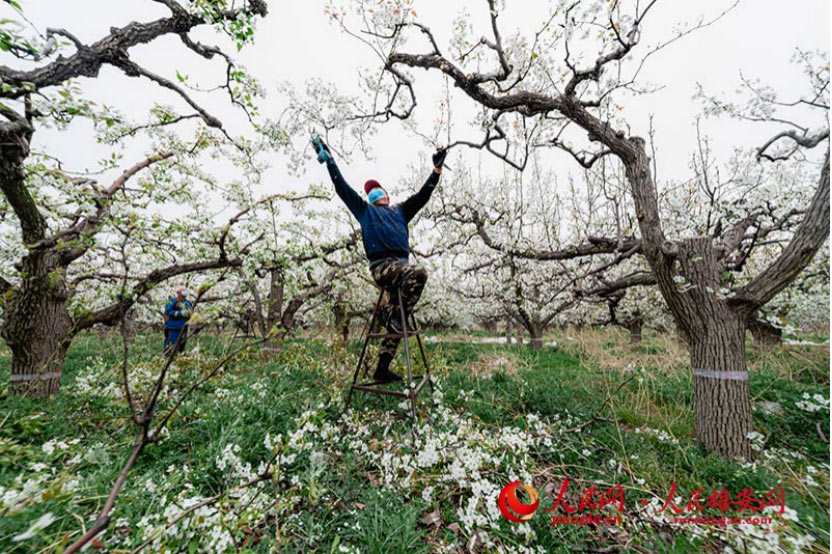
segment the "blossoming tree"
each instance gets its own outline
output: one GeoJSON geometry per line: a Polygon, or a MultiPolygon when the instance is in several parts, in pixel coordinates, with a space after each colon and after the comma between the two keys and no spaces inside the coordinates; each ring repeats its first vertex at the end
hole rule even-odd
{"type": "Polygon", "coordinates": [[[4,242],[15,258],[7,257],[0,276],[2,299],[2,337],[12,352],[11,391],[50,395],[58,389],[65,352],[76,333],[98,323],[115,324],[139,298],[156,285],[178,275],[242,264],[243,245],[235,245],[228,225],[217,224],[207,214],[204,195],[216,182],[202,167],[201,152],[224,150],[226,159],[249,165],[253,144],[233,140],[219,120],[196,101],[186,76],[170,79],[143,66],[130,55],[134,48],[167,36],[180,38],[182,50],[208,60],[221,59],[227,68],[218,88],[251,119],[256,113],[257,84],[221,48],[197,42],[190,34],[201,27],[212,27],[241,47],[252,38],[254,18],[267,14],[265,2],[248,0],[233,8],[220,1],[181,3],[176,0],[157,0],[167,15],[155,20],[114,27],[98,41],[87,45],[65,29],[48,29],[45,42],[17,36],[12,52],[21,59],[14,67],[0,66],[0,116],[0,213],[14,213],[3,222],[4,242]],[[156,104],[146,122],[132,123],[114,108],[87,100],[74,79],[96,78],[104,67],[114,68],[128,77],[147,80],[180,100],[188,111],[156,104]],[[117,175],[104,185],[96,174],[75,174],[48,152],[37,150],[32,143],[37,128],[64,130],[77,120],[91,121],[99,142],[112,148],[101,166],[117,175]],[[102,294],[93,305],[78,303],[76,266],[97,267],[81,281],[92,289],[100,276],[106,277],[107,258],[115,250],[155,249],[157,262],[150,268],[133,266],[119,295],[107,304],[102,294]],[[135,138],[137,148],[149,151],[145,158],[121,165],[119,147],[135,138]],[[190,124],[190,138],[183,138],[172,130],[190,124]],[[158,215],[179,204],[174,215],[158,215]]]}
{"type": "MultiPolygon", "coordinates": [[[[756,219],[725,220],[712,235],[690,227],[679,237],[670,236],[662,219],[651,154],[644,139],[633,134],[617,107],[626,100],[626,94],[635,85],[644,62],[656,51],[640,49],[641,32],[657,2],[561,2],[531,36],[520,32],[506,39],[501,35],[497,0],[487,0],[482,7],[489,12],[490,30],[479,40],[472,37],[470,24],[454,26],[450,50],[444,51],[431,28],[417,21],[405,1],[383,8],[369,2],[357,2],[358,24],[384,59],[383,70],[388,84],[375,97],[390,93],[379,102],[378,118],[408,118],[417,107],[416,83],[408,69],[422,69],[442,75],[485,115],[479,120],[484,136],[481,142],[467,145],[488,150],[519,169],[525,167],[529,150],[548,143],[565,151],[582,167],[591,167],[605,156],[613,156],[623,164],[640,234],[636,242],[676,323],[689,339],[693,374],[697,440],[707,449],[727,457],[753,455],[748,436],[752,429],[745,349],[747,319],[791,283],[829,237],[829,160],[828,151],[811,178],[816,184],[815,194],[803,210],[801,222],[775,259],[730,295],[720,294],[721,275],[734,268],[747,249],[747,234],[754,234],[756,219]],[[582,137],[590,142],[584,149],[573,145],[582,137]],[[407,45],[416,36],[424,46],[407,45]],[[589,51],[594,59],[591,63],[582,60],[589,51]]],[[[810,126],[783,130],[759,148],[759,156],[776,162],[789,154],[828,143],[829,129],[824,117],[810,126]]],[[[828,109],[828,78],[820,78],[814,90],[799,101],[800,106],[813,106],[823,113],[828,109]]],[[[334,17],[349,31],[351,25],[342,11],[334,17]]],[[[671,41],[691,32],[696,26],[679,31],[671,41]]],[[[818,68],[817,75],[828,75],[828,66],[818,68]]],[[[767,120],[779,119],[768,111],[767,120]]]]}

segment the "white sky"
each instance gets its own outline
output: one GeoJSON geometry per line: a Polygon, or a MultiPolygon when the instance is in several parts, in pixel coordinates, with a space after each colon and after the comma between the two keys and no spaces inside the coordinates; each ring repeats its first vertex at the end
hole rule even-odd
{"type": "MultiPolygon", "coordinates": [[[[661,91],[628,103],[624,111],[635,132],[645,137],[649,115],[654,115],[658,147],[658,171],[660,178],[684,179],[695,142],[694,121],[701,108],[692,98],[697,81],[712,92],[733,91],[739,83],[740,69],[748,78],[759,78],[789,98],[796,99],[804,89],[804,80],[797,66],[788,63],[796,48],[829,50],[829,0],[743,0],[737,8],[716,24],[678,42],[652,58],[642,74],[641,82],[665,85],[661,91]]],[[[324,0],[271,1],[269,16],[258,23],[255,43],[236,56],[268,90],[266,109],[278,113],[284,104],[275,87],[279,81],[290,81],[301,89],[307,79],[315,77],[336,83],[345,94],[357,91],[357,66],[379,65],[371,51],[330,24],[324,14],[324,0]]],[[[21,0],[26,15],[41,32],[47,27],[63,27],[88,43],[103,37],[110,27],[164,16],[167,8],[150,0],[127,2],[123,0],[21,0]]],[[[393,124],[382,132],[375,147],[376,161],[354,160],[342,165],[346,178],[358,189],[369,176],[385,183],[397,182],[407,164],[429,154],[431,149],[393,124]]],[[[192,112],[175,94],[143,80],[129,78],[108,67],[97,80],[81,80],[86,94],[100,102],[111,104],[140,120],[155,101],[172,104],[187,113],[192,112]]],[[[221,61],[209,62],[182,48],[177,38],[166,38],[135,49],[132,56],[146,68],[175,80],[175,69],[191,76],[191,81],[206,86],[217,85],[222,77],[221,61]]],[[[643,46],[670,35],[676,24],[718,14],[731,3],[727,0],[703,0],[696,2],[660,1],[644,25],[643,46]]],[[[444,47],[449,37],[451,20],[465,7],[470,12],[476,35],[490,35],[485,0],[414,0],[421,22],[433,28],[444,47]]],[[[92,143],[89,129],[75,128],[68,132],[39,131],[35,136],[35,147],[45,149],[65,160],[70,169],[95,168],[97,156],[104,153],[92,143]]],[[[715,149],[724,156],[736,146],[754,148],[779,128],[729,122],[706,121],[703,128],[715,141],[715,149]]],[[[540,0],[509,0],[499,19],[504,37],[519,29],[530,32],[541,24],[547,2],[540,0]]],[[[327,180],[324,170],[313,162],[304,177],[290,177],[277,156],[263,192],[278,187],[304,188],[308,183],[327,180]]],[[[199,98],[208,109],[226,122],[232,131],[243,129],[223,93],[199,98]]],[[[442,79],[417,70],[417,93],[436,91],[442,79]]],[[[565,154],[553,152],[555,166],[573,172],[577,167],[565,154]]],[[[142,157],[141,146],[128,147],[125,165],[142,157]]],[[[429,103],[420,103],[418,114],[428,122],[434,116],[429,103]]],[[[217,42],[214,33],[203,31],[195,35],[207,44],[217,42]]],[[[482,158],[476,151],[462,152],[473,167],[482,158]]],[[[0,3],[0,17],[10,16],[6,3],[0,3]]],[[[407,50],[417,50],[422,42],[413,40],[407,50]]],[[[1,63],[19,65],[8,59],[1,63]]]]}

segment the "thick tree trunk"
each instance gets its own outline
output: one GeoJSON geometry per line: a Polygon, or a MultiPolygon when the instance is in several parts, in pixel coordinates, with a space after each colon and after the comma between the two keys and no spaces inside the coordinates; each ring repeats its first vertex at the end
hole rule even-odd
{"type": "Polygon", "coordinates": [[[128,344],[132,344],[136,338],[137,332],[136,310],[132,308],[125,313],[124,323],[122,333],[123,339],[128,344]]]}
{"type": "Polygon", "coordinates": [[[513,323],[511,319],[510,318],[506,320],[506,326],[505,330],[506,336],[506,343],[510,345],[511,345],[512,341],[512,337],[513,323]]]}
{"type": "Polygon", "coordinates": [[[752,317],[748,323],[748,328],[756,345],[761,348],[765,349],[776,348],[782,346],[782,330],[776,327],[762,318],[752,317]]]}
{"type": "Polygon", "coordinates": [[[627,322],[625,326],[628,330],[630,334],[630,344],[639,344],[642,340],[642,334],[643,320],[640,318],[633,318],[627,322]]]}
{"type": "Polygon", "coordinates": [[[516,343],[517,345],[522,347],[523,345],[525,329],[518,323],[516,327],[516,343]]]}
{"type": "Polygon", "coordinates": [[[24,259],[21,274],[28,276],[20,285],[7,294],[3,326],[0,333],[12,352],[10,394],[29,394],[47,397],[58,391],[65,356],[72,339],[72,322],[68,313],[66,304],[68,296],[62,268],[55,269],[50,251],[31,255],[24,259]]]}
{"type": "MultiPolygon", "coordinates": [[[[281,324],[281,318],[283,310],[284,296],[285,273],[282,267],[279,266],[270,270],[270,286],[266,318],[266,333],[271,332],[275,325],[281,324]]],[[[264,342],[263,347],[263,351],[275,353],[283,349],[282,348],[283,339],[287,330],[284,328],[277,331],[275,335],[264,342]]]]}
{"type": "Polygon", "coordinates": [[[742,456],[748,459],[753,455],[747,435],[752,430],[751,407],[745,349],[746,316],[734,310],[717,295],[719,267],[713,242],[709,237],[686,238],[679,243],[679,260],[688,281],[685,294],[688,298],[683,308],[685,312],[674,313],[680,328],[684,329],[689,343],[694,390],[696,439],[707,450],[728,458],[742,456]]]}
{"type": "Polygon", "coordinates": [[[535,323],[530,326],[529,330],[530,336],[529,348],[535,350],[539,350],[543,348],[543,324],[535,323]]]}
{"type": "Polygon", "coordinates": [[[349,320],[347,307],[342,301],[337,301],[333,307],[333,313],[335,320],[334,324],[336,333],[340,335],[343,346],[347,344],[349,336],[349,320]]]}
{"type": "Polygon", "coordinates": [[[493,319],[484,319],[481,323],[485,331],[492,335],[497,333],[497,320],[493,319]]]}
{"type": "Polygon", "coordinates": [[[677,324],[676,327],[676,340],[678,344],[686,350],[690,350],[690,346],[691,342],[686,332],[682,327],[677,324]]]}
{"type": "Polygon", "coordinates": [[[703,328],[691,334],[691,361],[693,372],[695,407],[695,438],[708,450],[727,457],[740,455],[749,460],[753,453],[746,435],[752,430],[751,407],[745,352],[745,322],[729,311],[704,322],[703,328]]]}

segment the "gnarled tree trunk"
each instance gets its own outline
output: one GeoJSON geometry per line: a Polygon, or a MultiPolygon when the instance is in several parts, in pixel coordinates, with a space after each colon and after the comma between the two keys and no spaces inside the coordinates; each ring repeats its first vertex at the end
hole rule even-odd
{"type": "Polygon", "coordinates": [[[747,436],[752,429],[751,407],[745,351],[745,321],[726,309],[712,317],[703,318],[701,323],[691,335],[690,349],[695,401],[695,436],[707,449],[728,457],[739,455],[749,458],[753,455],[747,436]]]}
{"type": "Polygon", "coordinates": [[[630,344],[638,344],[642,342],[642,337],[643,319],[639,317],[634,317],[625,323],[625,327],[626,327],[630,334],[630,344]]]}
{"type": "Polygon", "coordinates": [[[543,335],[544,327],[541,323],[537,322],[533,322],[529,327],[530,339],[529,348],[535,350],[539,350],[543,348],[543,335]]]}
{"type": "Polygon", "coordinates": [[[54,254],[50,252],[32,253],[24,259],[22,274],[27,276],[18,286],[6,295],[3,327],[0,333],[12,352],[10,393],[15,394],[30,394],[46,397],[58,391],[65,355],[73,337],[72,322],[67,310],[67,291],[62,268],[53,263],[54,254]]]}
{"type": "MultiPolygon", "coordinates": [[[[264,338],[277,325],[281,323],[281,317],[283,310],[285,278],[285,273],[282,266],[277,266],[269,270],[270,283],[267,310],[265,321],[266,327],[264,333],[264,338]]],[[[272,338],[263,343],[263,350],[276,352],[282,350],[282,342],[286,329],[282,329],[272,338]]]]}
{"type": "Polygon", "coordinates": [[[687,299],[685,312],[673,313],[688,337],[694,388],[696,439],[708,450],[726,457],[742,456],[749,459],[753,454],[747,435],[752,430],[751,407],[745,351],[746,318],[717,296],[719,266],[713,242],[709,237],[682,239],[679,243],[678,257],[685,274],[690,282],[685,284],[687,299]]]}
{"type": "Polygon", "coordinates": [[[350,321],[348,307],[340,297],[334,304],[332,309],[335,321],[334,322],[335,331],[340,337],[341,342],[344,347],[347,345],[349,336],[349,325],[350,321]]]}

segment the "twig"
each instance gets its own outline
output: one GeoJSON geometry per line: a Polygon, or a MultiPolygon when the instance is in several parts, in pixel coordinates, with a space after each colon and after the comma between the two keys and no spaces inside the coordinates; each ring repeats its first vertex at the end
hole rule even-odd
{"type": "Polygon", "coordinates": [[[597,411],[593,414],[589,420],[575,427],[566,430],[566,432],[576,432],[581,430],[595,422],[602,421],[612,423],[613,421],[607,418],[599,417],[600,414],[610,401],[613,396],[618,393],[621,389],[635,378],[638,374],[634,374],[618,385],[614,391],[608,397],[597,411]]]}
{"type": "MultiPolygon", "coordinates": [[[[189,514],[203,507],[213,503],[225,496],[272,478],[271,466],[277,458],[279,451],[272,456],[263,472],[253,479],[247,482],[222,492],[188,508],[180,513],[167,523],[162,531],[165,531],[180,521],[189,514]]],[[[151,544],[158,534],[157,532],[131,552],[131,554],[136,554],[151,544]]]]}
{"type": "MultiPolygon", "coordinates": [[[[235,356],[256,343],[251,343],[231,352],[219,360],[211,372],[188,390],[176,403],[160,424],[151,435],[150,431],[157,405],[157,401],[162,389],[169,369],[178,352],[179,347],[183,340],[185,333],[180,333],[170,352],[153,388],[149,394],[141,414],[137,417],[138,423],[131,453],[121,472],[109,494],[93,526],[77,540],[66,549],[65,554],[73,554],[79,551],[102,531],[108,527],[111,519],[110,515],[116,498],[120,492],[139,456],[147,445],[158,441],[161,431],[184,400],[202,384],[213,376],[235,356]]],[[[206,287],[198,295],[194,303],[194,308],[202,297],[211,287],[206,287]]],[[[216,282],[220,282],[228,270],[227,268],[216,282]]]]}

